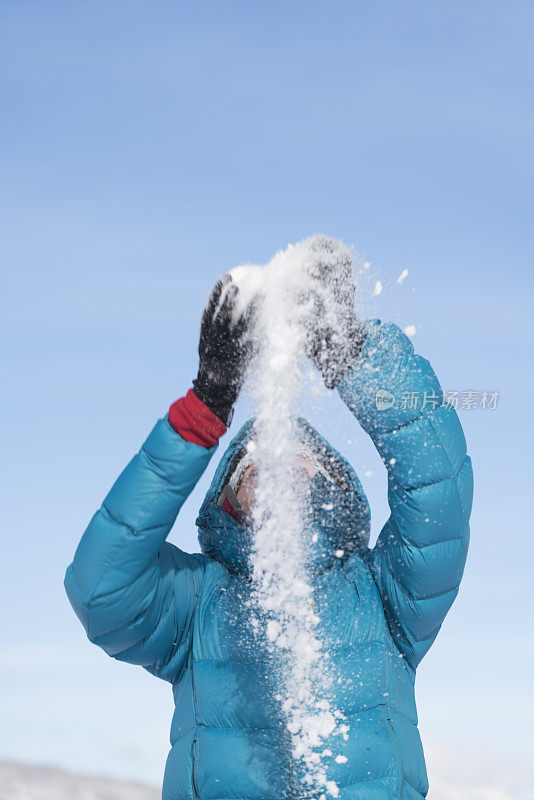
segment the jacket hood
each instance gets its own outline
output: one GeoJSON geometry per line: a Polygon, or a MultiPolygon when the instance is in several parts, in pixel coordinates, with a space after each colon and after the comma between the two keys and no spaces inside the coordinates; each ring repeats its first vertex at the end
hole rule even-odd
{"type": "MultiPolygon", "coordinates": [[[[310,485],[310,513],[305,522],[305,530],[312,527],[317,536],[310,537],[309,550],[310,569],[317,572],[325,571],[337,560],[345,560],[350,554],[368,547],[370,531],[370,513],[368,501],[355,471],[346,459],[336,450],[304,419],[298,417],[297,424],[300,437],[328,466],[329,471],[336,476],[336,485],[332,484],[320,474],[316,475],[310,485]]],[[[248,574],[252,542],[251,529],[233,517],[218,505],[218,499],[247,443],[254,435],[255,419],[250,419],[233,438],[222,457],[201,507],[196,522],[199,529],[199,540],[201,552],[220,563],[231,572],[248,574]]]]}

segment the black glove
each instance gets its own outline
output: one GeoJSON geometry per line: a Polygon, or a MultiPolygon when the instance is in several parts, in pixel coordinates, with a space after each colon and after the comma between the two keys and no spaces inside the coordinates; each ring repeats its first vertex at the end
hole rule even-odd
{"type": "Polygon", "coordinates": [[[252,307],[247,308],[237,319],[234,318],[238,289],[230,274],[226,274],[217,283],[211,292],[202,315],[199,348],[199,372],[193,383],[195,393],[226,426],[230,425],[233,406],[243,385],[252,350],[252,342],[248,335],[249,324],[253,311],[252,307]]]}
{"type": "Polygon", "coordinates": [[[361,322],[355,317],[354,310],[355,289],[352,272],[352,259],[349,249],[340,242],[326,237],[318,236],[312,242],[309,253],[302,266],[309,279],[306,288],[299,297],[299,301],[305,304],[303,323],[305,330],[305,348],[306,354],[322,375],[327,389],[335,388],[354,364],[365,339],[365,331],[361,322]]]}

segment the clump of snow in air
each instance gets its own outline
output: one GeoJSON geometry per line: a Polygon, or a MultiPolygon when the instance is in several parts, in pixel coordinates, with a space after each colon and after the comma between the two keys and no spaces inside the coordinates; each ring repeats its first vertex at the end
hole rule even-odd
{"type": "Polygon", "coordinates": [[[252,567],[254,608],[258,610],[268,648],[281,666],[282,677],[279,696],[285,723],[291,738],[293,756],[299,764],[306,795],[319,797],[337,797],[339,789],[335,782],[327,779],[326,759],[322,758],[325,740],[337,733],[346,739],[348,726],[339,724],[344,716],[333,707],[328,697],[331,682],[328,655],[319,634],[319,619],[313,607],[313,586],[306,568],[307,550],[313,540],[307,541],[303,512],[305,481],[300,480],[295,465],[300,443],[296,420],[297,406],[307,365],[303,356],[306,320],[310,307],[300,301],[311,283],[309,268],[318,257],[326,267],[341,255],[350,258],[350,253],[342,243],[319,237],[312,237],[277,253],[267,265],[238,267],[231,272],[238,286],[241,304],[247,304],[258,298],[254,334],[258,349],[250,390],[255,407],[254,457],[257,467],[257,483],[253,515],[253,544],[252,567]]]}
{"type": "Polygon", "coordinates": [[[397,279],[397,283],[402,284],[408,275],[409,273],[408,269],[404,269],[401,273],[397,279]]]}
{"type": "Polygon", "coordinates": [[[374,296],[378,296],[382,293],[383,289],[383,287],[381,281],[377,280],[375,283],[373,292],[374,296]]]}
{"type": "Polygon", "coordinates": [[[407,336],[411,338],[411,337],[415,336],[416,332],[416,326],[414,325],[409,325],[404,328],[404,332],[407,336]]]}

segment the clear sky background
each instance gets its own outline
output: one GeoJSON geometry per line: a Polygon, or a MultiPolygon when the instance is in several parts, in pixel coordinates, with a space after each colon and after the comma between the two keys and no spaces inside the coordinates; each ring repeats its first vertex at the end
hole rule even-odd
{"type": "MultiPolygon", "coordinates": [[[[218,275],[241,262],[265,262],[278,248],[318,231],[341,237],[372,267],[359,296],[365,313],[418,327],[414,343],[432,362],[445,389],[501,391],[497,411],[460,411],[474,465],[476,486],[470,555],[460,595],[418,677],[418,702],[431,779],[467,795],[467,787],[492,787],[488,800],[531,797],[532,673],[532,349],[532,186],[534,7],[529,1],[372,2],[239,2],[3,0],[0,11],[2,387],[2,529],[0,681],[0,757],[161,781],[172,709],[171,688],[138,668],[116,663],[88,643],[63,591],[62,578],[84,528],[116,476],[172,401],[187,390],[195,373],[199,320],[205,297],[218,275]],[[377,277],[384,283],[383,295],[373,300],[370,288],[377,277]],[[401,286],[395,281],[405,267],[410,274],[401,286]]],[[[327,394],[313,421],[353,461],[370,496],[375,536],[387,516],[385,475],[381,463],[336,396],[327,394]]],[[[216,461],[176,522],[170,539],[187,550],[197,550],[194,518],[216,461]]],[[[233,431],[247,412],[246,402],[239,405],[233,431]]]]}

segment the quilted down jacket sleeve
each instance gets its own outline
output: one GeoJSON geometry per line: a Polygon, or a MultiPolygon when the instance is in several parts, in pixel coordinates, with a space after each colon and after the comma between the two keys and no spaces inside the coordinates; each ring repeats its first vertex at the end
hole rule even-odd
{"type": "Polygon", "coordinates": [[[200,554],[188,554],[165,541],[182,505],[206,467],[216,447],[206,448],[183,440],[165,418],[158,422],[139,451],[121,474],[91,521],[78,546],[72,564],[68,567],[65,578],[66,592],[91,641],[115,658],[142,666],[162,678],[172,680],[172,674],[186,658],[190,647],[191,625],[196,596],[204,573],[205,557],[200,554]]]}
{"type": "Polygon", "coordinates": [[[471,464],[459,418],[449,403],[444,403],[440,385],[428,361],[415,354],[410,340],[393,324],[372,320],[367,323],[368,335],[356,364],[339,386],[339,393],[375,444],[388,470],[388,496],[391,514],[369,556],[369,562],[380,592],[389,626],[399,648],[414,669],[432,644],[447,613],[458,592],[468,548],[470,515],[473,485],[471,464]]]}

